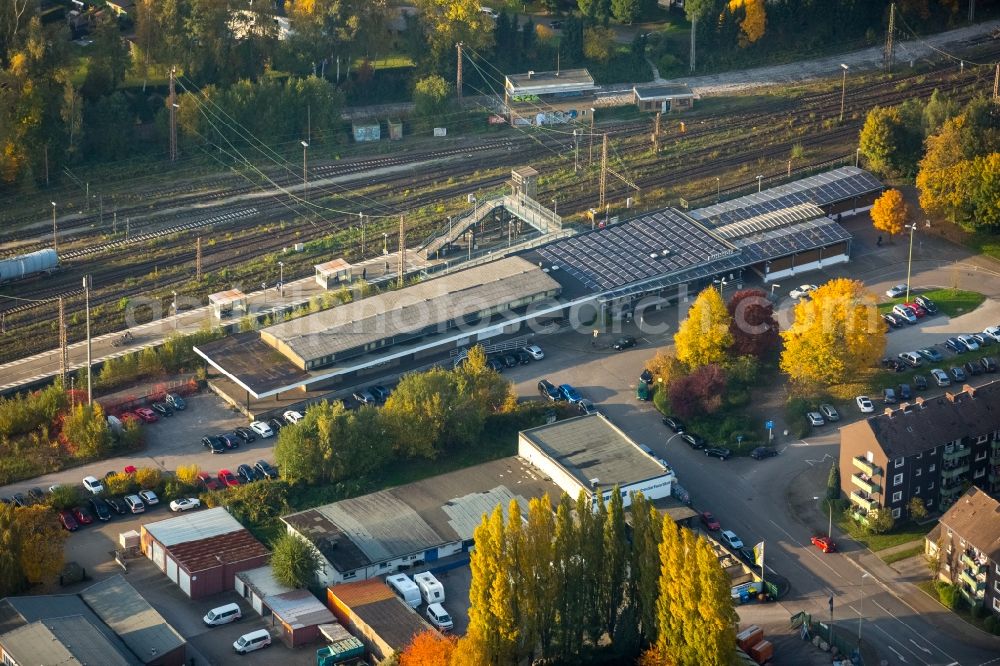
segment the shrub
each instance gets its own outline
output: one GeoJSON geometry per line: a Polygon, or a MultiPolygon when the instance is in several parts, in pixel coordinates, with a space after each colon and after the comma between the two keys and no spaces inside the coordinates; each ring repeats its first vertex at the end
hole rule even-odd
{"type": "Polygon", "coordinates": [[[958,608],[959,602],[961,598],[958,592],[958,588],[953,585],[940,581],[936,585],[938,596],[941,603],[950,609],[954,610],[958,608]]]}
{"type": "Polygon", "coordinates": [[[134,480],[141,489],[154,489],[161,484],[162,476],[160,471],[152,468],[145,468],[138,468],[134,475],[134,480]]]}
{"type": "Polygon", "coordinates": [[[1000,619],[998,619],[996,615],[990,614],[984,621],[984,629],[988,632],[996,635],[1000,635],[1000,619]]]}
{"type": "Polygon", "coordinates": [[[785,418],[791,432],[798,438],[803,438],[809,435],[811,427],[806,417],[806,413],[812,409],[811,405],[805,398],[797,397],[787,400],[785,418]]]}

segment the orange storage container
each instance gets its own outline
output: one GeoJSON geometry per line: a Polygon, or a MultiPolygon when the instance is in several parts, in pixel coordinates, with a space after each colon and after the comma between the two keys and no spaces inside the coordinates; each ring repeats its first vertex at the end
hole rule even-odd
{"type": "Polygon", "coordinates": [[[768,641],[764,640],[750,648],[749,654],[757,663],[762,665],[768,662],[773,656],[774,652],[773,645],[768,641]]]}
{"type": "Polygon", "coordinates": [[[763,630],[758,625],[752,625],[738,633],[736,637],[739,648],[747,653],[751,647],[756,645],[761,642],[764,638],[763,630]]]}

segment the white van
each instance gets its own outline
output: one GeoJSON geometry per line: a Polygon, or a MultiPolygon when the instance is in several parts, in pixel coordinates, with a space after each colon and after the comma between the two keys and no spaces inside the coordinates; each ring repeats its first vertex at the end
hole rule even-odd
{"type": "Polygon", "coordinates": [[[421,604],[421,596],[420,591],[416,584],[405,574],[395,574],[388,576],[385,580],[386,583],[401,600],[413,608],[418,608],[421,604]]]}
{"type": "Polygon", "coordinates": [[[122,433],[123,429],[123,425],[120,419],[113,415],[108,415],[106,418],[109,429],[113,432],[117,434],[122,433]]]}
{"type": "Polygon", "coordinates": [[[441,603],[445,602],[445,595],[443,585],[429,572],[424,572],[413,575],[413,579],[419,590],[424,602],[428,604],[441,603]]]}
{"type": "Polygon", "coordinates": [[[451,617],[440,603],[434,603],[428,605],[426,612],[426,616],[432,625],[439,629],[440,631],[445,632],[452,630],[454,625],[451,617]]]}
{"type": "Polygon", "coordinates": [[[211,609],[203,618],[204,623],[209,626],[217,626],[227,624],[241,619],[242,615],[240,607],[235,602],[211,609]]]}
{"type": "Polygon", "coordinates": [[[238,654],[245,654],[271,645],[271,637],[267,629],[261,629],[241,636],[233,643],[234,651],[238,654]]]}
{"type": "Polygon", "coordinates": [[[484,6],[480,8],[481,13],[485,14],[489,16],[495,20],[499,18],[499,13],[491,8],[484,6]]]}

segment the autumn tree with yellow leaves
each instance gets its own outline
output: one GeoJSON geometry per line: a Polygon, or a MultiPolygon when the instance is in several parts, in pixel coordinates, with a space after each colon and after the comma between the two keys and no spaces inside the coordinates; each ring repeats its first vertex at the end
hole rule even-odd
{"type": "Polygon", "coordinates": [[[23,591],[28,584],[41,583],[57,575],[63,566],[63,545],[68,534],[60,527],[54,511],[48,507],[39,505],[17,508],[12,505],[0,503],[0,598],[23,591]]]}
{"type": "Polygon", "coordinates": [[[732,343],[730,328],[731,319],[724,301],[718,289],[710,287],[700,293],[689,310],[687,318],[682,323],[674,337],[677,359],[692,369],[712,363],[720,363],[727,358],[727,351],[732,343]]]}
{"type": "Polygon", "coordinates": [[[865,368],[870,367],[883,355],[886,343],[884,325],[879,316],[875,296],[865,291],[863,282],[847,279],[834,279],[813,291],[811,299],[800,299],[794,310],[794,323],[781,333],[784,343],[779,366],[794,383],[806,386],[831,385],[845,382],[865,368]]]}
{"type": "Polygon", "coordinates": [[[731,13],[735,14],[741,10],[743,11],[743,18],[740,25],[739,47],[745,48],[755,43],[762,38],[766,30],[766,18],[765,0],[729,0],[728,8],[731,13]]]}
{"type": "Polygon", "coordinates": [[[905,224],[909,216],[909,208],[900,191],[896,189],[888,189],[872,204],[871,215],[874,228],[879,231],[889,234],[890,238],[895,235],[902,233],[905,224]]]}

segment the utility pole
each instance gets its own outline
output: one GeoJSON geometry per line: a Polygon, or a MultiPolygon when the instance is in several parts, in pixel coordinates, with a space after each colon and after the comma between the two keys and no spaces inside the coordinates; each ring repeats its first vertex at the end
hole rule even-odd
{"type": "Polygon", "coordinates": [[[456,44],[457,50],[457,72],[456,83],[457,99],[461,105],[462,100],[463,76],[462,48],[463,44],[461,41],[456,44]]]}
{"type": "Polygon", "coordinates": [[[404,216],[400,214],[399,223],[399,242],[398,279],[398,284],[399,288],[403,288],[405,281],[405,235],[404,216]]]}
{"type": "Polygon", "coordinates": [[[58,300],[59,328],[60,362],[60,375],[62,380],[63,386],[65,386],[68,369],[68,346],[65,316],[64,298],[60,296],[58,300]]]}
{"type": "Polygon", "coordinates": [[[303,148],[303,197],[305,202],[308,203],[308,191],[307,168],[307,151],[309,144],[305,141],[300,141],[303,148]]]}
{"type": "Polygon", "coordinates": [[[56,211],[57,206],[56,202],[52,201],[51,203],[52,207],[53,238],[53,248],[58,256],[58,233],[56,211]]]}
{"type": "Polygon", "coordinates": [[[92,345],[90,327],[90,320],[89,297],[92,286],[92,282],[90,274],[83,277],[83,286],[85,297],[86,323],[87,353],[87,387],[88,405],[92,405],[92,345]]]}
{"type": "Polygon", "coordinates": [[[196,279],[199,283],[202,278],[202,240],[200,236],[196,240],[196,279]]]}
{"type": "MultiPolygon", "coordinates": [[[[577,173],[579,168],[579,130],[575,129],[573,132],[575,144],[574,161],[574,173],[577,173]]],[[[1000,65],[998,65],[998,72],[1000,72],[1000,65]]],[[[996,89],[993,96],[996,97],[996,89]]]]}
{"type": "Polygon", "coordinates": [[[975,19],[975,0],[970,0],[969,7],[968,16],[968,20],[971,24],[975,19]]]}
{"type": "Polygon", "coordinates": [[[588,167],[592,166],[593,160],[593,146],[595,127],[595,117],[596,111],[594,107],[590,107],[591,116],[590,139],[589,154],[588,163],[588,167]]]}
{"type": "Polygon", "coordinates": [[[994,83],[993,96],[994,100],[1000,100],[1000,64],[997,64],[996,68],[995,79],[994,83]]]}
{"type": "Polygon", "coordinates": [[[653,154],[658,156],[659,148],[659,141],[661,117],[661,112],[657,112],[655,116],[654,130],[652,135],[653,149],[653,154]]]}
{"type": "Polygon", "coordinates": [[[169,132],[169,153],[171,161],[176,161],[177,157],[177,132],[176,113],[177,109],[175,83],[175,79],[176,67],[171,67],[169,82],[169,121],[170,125],[169,132]]]}
{"type": "Polygon", "coordinates": [[[46,187],[50,186],[49,185],[49,174],[48,151],[48,143],[46,143],[44,150],[44,161],[45,177],[46,187]]]}
{"type": "Polygon", "coordinates": [[[842,92],[840,110],[839,122],[843,124],[844,117],[846,93],[846,75],[849,68],[847,64],[841,63],[840,65],[843,71],[842,86],[842,92]]]}
{"type": "Polygon", "coordinates": [[[601,162],[601,168],[599,186],[599,207],[605,206],[606,190],[607,168],[607,162],[608,140],[607,134],[603,135],[601,162]]]}
{"type": "Polygon", "coordinates": [[[697,19],[693,19],[691,23],[690,61],[690,70],[693,74],[695,70],[696,62],[696,41],[697,23],[697,19]]]}
{"type": "Polygon", "coordinates": [[[891,74],[894,56],[894,42],[895,20],[895,3],[890,4],[890,14],[884,54],[884,67],[887,73],[891,74]]]}

